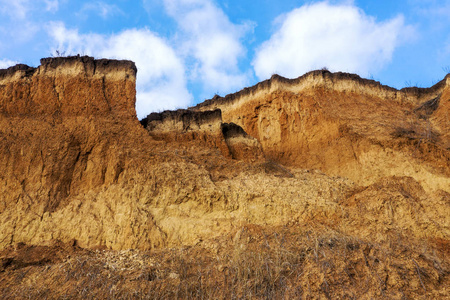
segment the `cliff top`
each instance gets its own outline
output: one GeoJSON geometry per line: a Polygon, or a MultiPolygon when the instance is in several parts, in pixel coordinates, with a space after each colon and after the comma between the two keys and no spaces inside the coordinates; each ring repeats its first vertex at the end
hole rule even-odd
{"type": "Polygon", "coordinates": [[[190,109],[203,109],[209,107],[214,107],[231,104],[243,98],[254,95],[261,91],[267,91],[278,88],[311,88],[317,86],[325,86],[329,88],[333,88],[339,90],[351,90],[358,86],[359,92],[374,90],[377,93],[390,94],[394,97],[398,97],[398,94],[403,94],[404,97],[410,97],[419,99],[425,96],[442,92],[443,88],[450,82],[450,73],[442,80],[429,88],[410,87],[406,87],[399,90],[374,80],[361,78],[359,75],[342,72],[333,73],[327,70],[314,70],[294,79],[290,79],[274,74],[271,78],[258,83],[254,86],[245,88],[238,92],[229,94],[223,97],[217,95],[211,99],[206,100],[190,109]],[[353,86],[344,85],[343,87],[339,85],[344,82],[350,82],[353,86]]]}
{"type": "Polygon", "coordinates": [[[89,75],[102,74],[122,70],[131,70],[132,75],[136,76],[137,70],[135,63],[131,61],[127,60],[101,59],[96,59],[93,57],[76,55],[78,56],[58,57],[54,57],[42,58],[40,61],[40,66],[36,68],[23,64],[18,64],[5,69],[0,69],[0,81],[14,76],[18,72],[22,73],[22,77],[30,77],[40,70],[47,71],[54,70],[62,67],[67,68],[73,67],[76,65],[83,65],[85,72],[89,75]]]}
{"type": "Polygon", "coordinates": [[[137,69],[134,62],[126,60],[96,59],[88,56],[71,56],[69,57],[43,58],[39,67],[35,68],[22,64],[17,65],[4,70],[0,70],[0,113],[12,116],[46,116],[102,115],[106,116],[115,115],[126,115],[136,119],[135,104],[135,84],[137,69]]]}

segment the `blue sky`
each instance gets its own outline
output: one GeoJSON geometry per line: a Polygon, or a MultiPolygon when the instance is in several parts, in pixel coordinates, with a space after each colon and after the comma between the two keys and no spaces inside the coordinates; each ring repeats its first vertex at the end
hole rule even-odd
{"type": "Polygon", "coordinates": [[[350,72],[398,88],[410,85],[428,87],[442,79],[450,70],[450,0],[338,0],[320,1],[288,0],[283,1],[211,0],[88,0],[0,0],[0,68],[6,68],[19,62],[38,67],[40,58],[56,55],[56,51],[69,55],[83,54],[101,58],[131,59],[136,62],[138,69],[136,114],[141,118],[154,111],[186,107],[200,102],[217,94],[222,95],[234,92],[268,78],[276,73],[293,79],[309,71],[325,67],[332,71],[350,72]]]}

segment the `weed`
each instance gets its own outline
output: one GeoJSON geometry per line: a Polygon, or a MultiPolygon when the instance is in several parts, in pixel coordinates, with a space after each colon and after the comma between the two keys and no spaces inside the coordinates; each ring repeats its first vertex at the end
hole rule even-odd
{"type": "Polygon", "coordinates": [[[66,51],[64,51],[56,49],[54,52],[53,54],[52,52],[52,57],[65,57],[66,55],[66,51]]]}

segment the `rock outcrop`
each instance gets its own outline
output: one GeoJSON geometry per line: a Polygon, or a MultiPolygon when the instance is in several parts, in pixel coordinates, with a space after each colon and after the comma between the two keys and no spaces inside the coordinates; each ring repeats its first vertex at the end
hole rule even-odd
{"type": "Polygon", "coordinates": [[[194,141],[200,143],[206,147],[216,148],[226,157],[230,157],[229,150],[221,132],[221,126],[222,122],[221,111],[218,109],[211,111],[194,112],[188,110],[166,111],[159,113],[153,113],[141,120],[141,124],[148,130],[151,136],[159,140],[183,142],[194,141]]]}
{"type": "Polygon", "coordinates": [[[255,162],[263,160],[264,156],[260,143],[254,138],[250,136],[239,126],[233,123],[222,123],[222,114],[220,109],[198,111],[186,110],[166,111],[160,113],[152,113],[140,122],[149,132],[151,136],[167,141],[174,140],[180,142],[195,141],[208,147],[217,148],[225,157],[229,157],[235,159],[255,162]]]}
{"type": "MultiPolygon", "coordinates": [[[[101,245],[106,243],[106,236],[110,235],[113,244],[136,245],[136,241],[131,243],[126,238],[135,222],[129,220],[129,214],[138,208],[136,203],[128,203],[129,199],[100,197],[99,193],[116,188],[128,166],[136,157],[131,157],[148,136],[139,124],[135,111],[135,91],[136,69],[134,63],[127,61],[95,60],[89,57],[45,58],[37,69],[20,65],[0,72],[0,183],[0,221],[2,229],[0,236],[0,247],[20,242],[35,244],[48,240],[59,239],[65,241],[76,238],[85,246],[101,245]]],[[[136,214],[144,220],[137,225],[143,229],[140,236],[156,230],[148,214],[136,214]]]]}

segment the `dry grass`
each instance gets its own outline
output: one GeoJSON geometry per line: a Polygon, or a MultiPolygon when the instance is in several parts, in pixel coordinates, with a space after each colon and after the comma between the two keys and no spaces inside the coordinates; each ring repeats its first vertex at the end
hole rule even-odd
{"type": "Polygon", "coordinates": [[[227,237],[194,247],[143,252],[135,250],[121,251],[85,251],[79,254],[75,253],[60,261],[28,266],[16,269],[7,267],[0,275],[0,291],[3,299],[39,299],[46,298],[69,299],[261,299],[303,299],[416,298],[438,298],[448,292],[450,270],[447,258],[434,249],[420,249],[412,245],[406,245],[404,240],[393,241],[388,245],[375,245],[338,234],[330,230],[322,231],[307,230],[296,227],[264,230],[258,227],[244,227],[233,237],[227,237]]]}
{"type": "Polygon", "coordinates": [[[397,138],[406,138],[410,140],[417,140],[422,142],[435,143],[439,142],[440,138],[438,133],[431,129],[431,126],[424,126],[412,125],[406,128],[400,127],[395,128],[392,134],[392,137],[397,138]]]}

